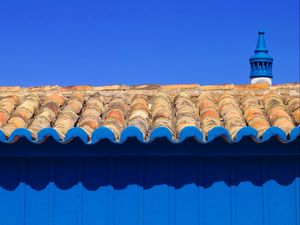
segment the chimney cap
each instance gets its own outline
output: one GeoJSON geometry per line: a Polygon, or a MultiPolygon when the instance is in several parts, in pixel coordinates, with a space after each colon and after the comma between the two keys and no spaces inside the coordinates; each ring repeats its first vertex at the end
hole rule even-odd
{"type": "Polygon", "coordinates": [[[258,33],[258,38],[256,48],[254,51],[256,53],[251,57],[249,59],[251,68],[250,73],[251,83],[258,82],[262,81],[261,80],[256,78],[272,78],[272,70],[273,58],[269,55],[268,54],[268,49],[267,49],[264,37],[265,32],[263,30],[259,30],[258,33]],[[255,78],[257,79],[252,79],[255,78]]]}

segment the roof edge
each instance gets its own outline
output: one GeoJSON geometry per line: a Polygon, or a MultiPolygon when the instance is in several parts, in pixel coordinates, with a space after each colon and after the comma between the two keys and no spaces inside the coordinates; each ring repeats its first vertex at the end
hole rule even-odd
{"type": "Polygon", "coordinates": [[[61,86],[57,85],[49,86],[34,86],[30,87],[12,86],[0,86],[0,92],[53,92],[58,91],[62,92],[83,91],[128,91],[132,90],[136,91],[141,90],[141,91],[154,90],[173,90],[194,89],[206,91],[215,90],[233,90],[250,89],[248,90],[255,89],[267,89],[290,88],[294,88],[300,85],[297,81],[293,83],[286,83],[282,84],[270,85],[266,83],[250,84],[237,84],[239,85],[231,84],[210,85],[190,84],[179,84],[161,85],[157,84],[137,85],[121,85],[99,86],[82,85],[74,86],[61,86]]]}

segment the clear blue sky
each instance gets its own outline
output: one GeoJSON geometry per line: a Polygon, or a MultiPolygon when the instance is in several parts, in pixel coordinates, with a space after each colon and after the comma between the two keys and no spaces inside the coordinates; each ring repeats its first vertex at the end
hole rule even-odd
{"type": "Polygon", "coordinates": [[[249,83],[249,64],[248,59],[253,53],[257,38],[257,30],[262,29],[266,31],[266,42],[274,61],[274,83],[293,82],[299,81],[299,0],[293,0],[211,0],[199,1],[177,0],[133,1],[129,0],[117,1],[86,1],[28,1],[0,0],[0,85],[19,85],[23,86],[42,85],[71,85],[88,84],[93,85],[158,83],[162,84],[189,83],[211,84],[232,83],[249,83]]]}

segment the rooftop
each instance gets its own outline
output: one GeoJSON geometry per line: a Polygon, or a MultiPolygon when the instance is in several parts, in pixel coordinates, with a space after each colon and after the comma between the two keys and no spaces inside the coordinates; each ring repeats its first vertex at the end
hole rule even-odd
{"type": "Polygon", "coordinates": [[[258,142],[266,140],[273,135],[278,136],[285,142],[291,141],[300,135],[300,82],[270,86],[266,84],[236,85],[230,84],[226,85],[204,86],[196,84],[170,85],[142,85],[134,86],[120,85],[96,87],[92,86],[76,86],[66,87],[54,86],[32,87],[24,88],[16,86],[12,87],[0,87],[0,141],[10,143],[16,141],[20,136],[24,136],[31,141],[39,143],[49,136],[61,142],[68,142],[77,135],[87,143],[94,143],[104,138],[120,143],[133,136],[144,142],[152,141],[157,137],[167,137],[170,141],[177,142],[183,141],[187,137],[193,137],[203,143],[208,142],[219,136],[223,136],[230,142],[239,141],[243,136],[250,135],[258,142]]]}

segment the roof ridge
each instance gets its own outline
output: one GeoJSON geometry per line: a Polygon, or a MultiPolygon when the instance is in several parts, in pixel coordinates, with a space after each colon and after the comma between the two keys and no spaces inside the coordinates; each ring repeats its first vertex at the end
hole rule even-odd
{"type": "Polygon", "coordinates": [[[189,84],[173,84],[165,85],[155,84],[133,85],[119,85],[97,86],[87,85],[65,86],[54,85],[38,86],[27,87],[15,86],[0,86],[0,92],[48,92],[57,91],[61,92],[84,91],[132,91],[149,91],[158,90],[167,91],[187,89],[191,90],[195,89],[203,91],[222,90],[259,90],[274,89],[274,90],[282,88],[293,88],[297,87],[300,83],[294,82],[296,83],[287,83],[272,85],[266,83],[250,84],[227,84],[211,85],[189,84]]]}

